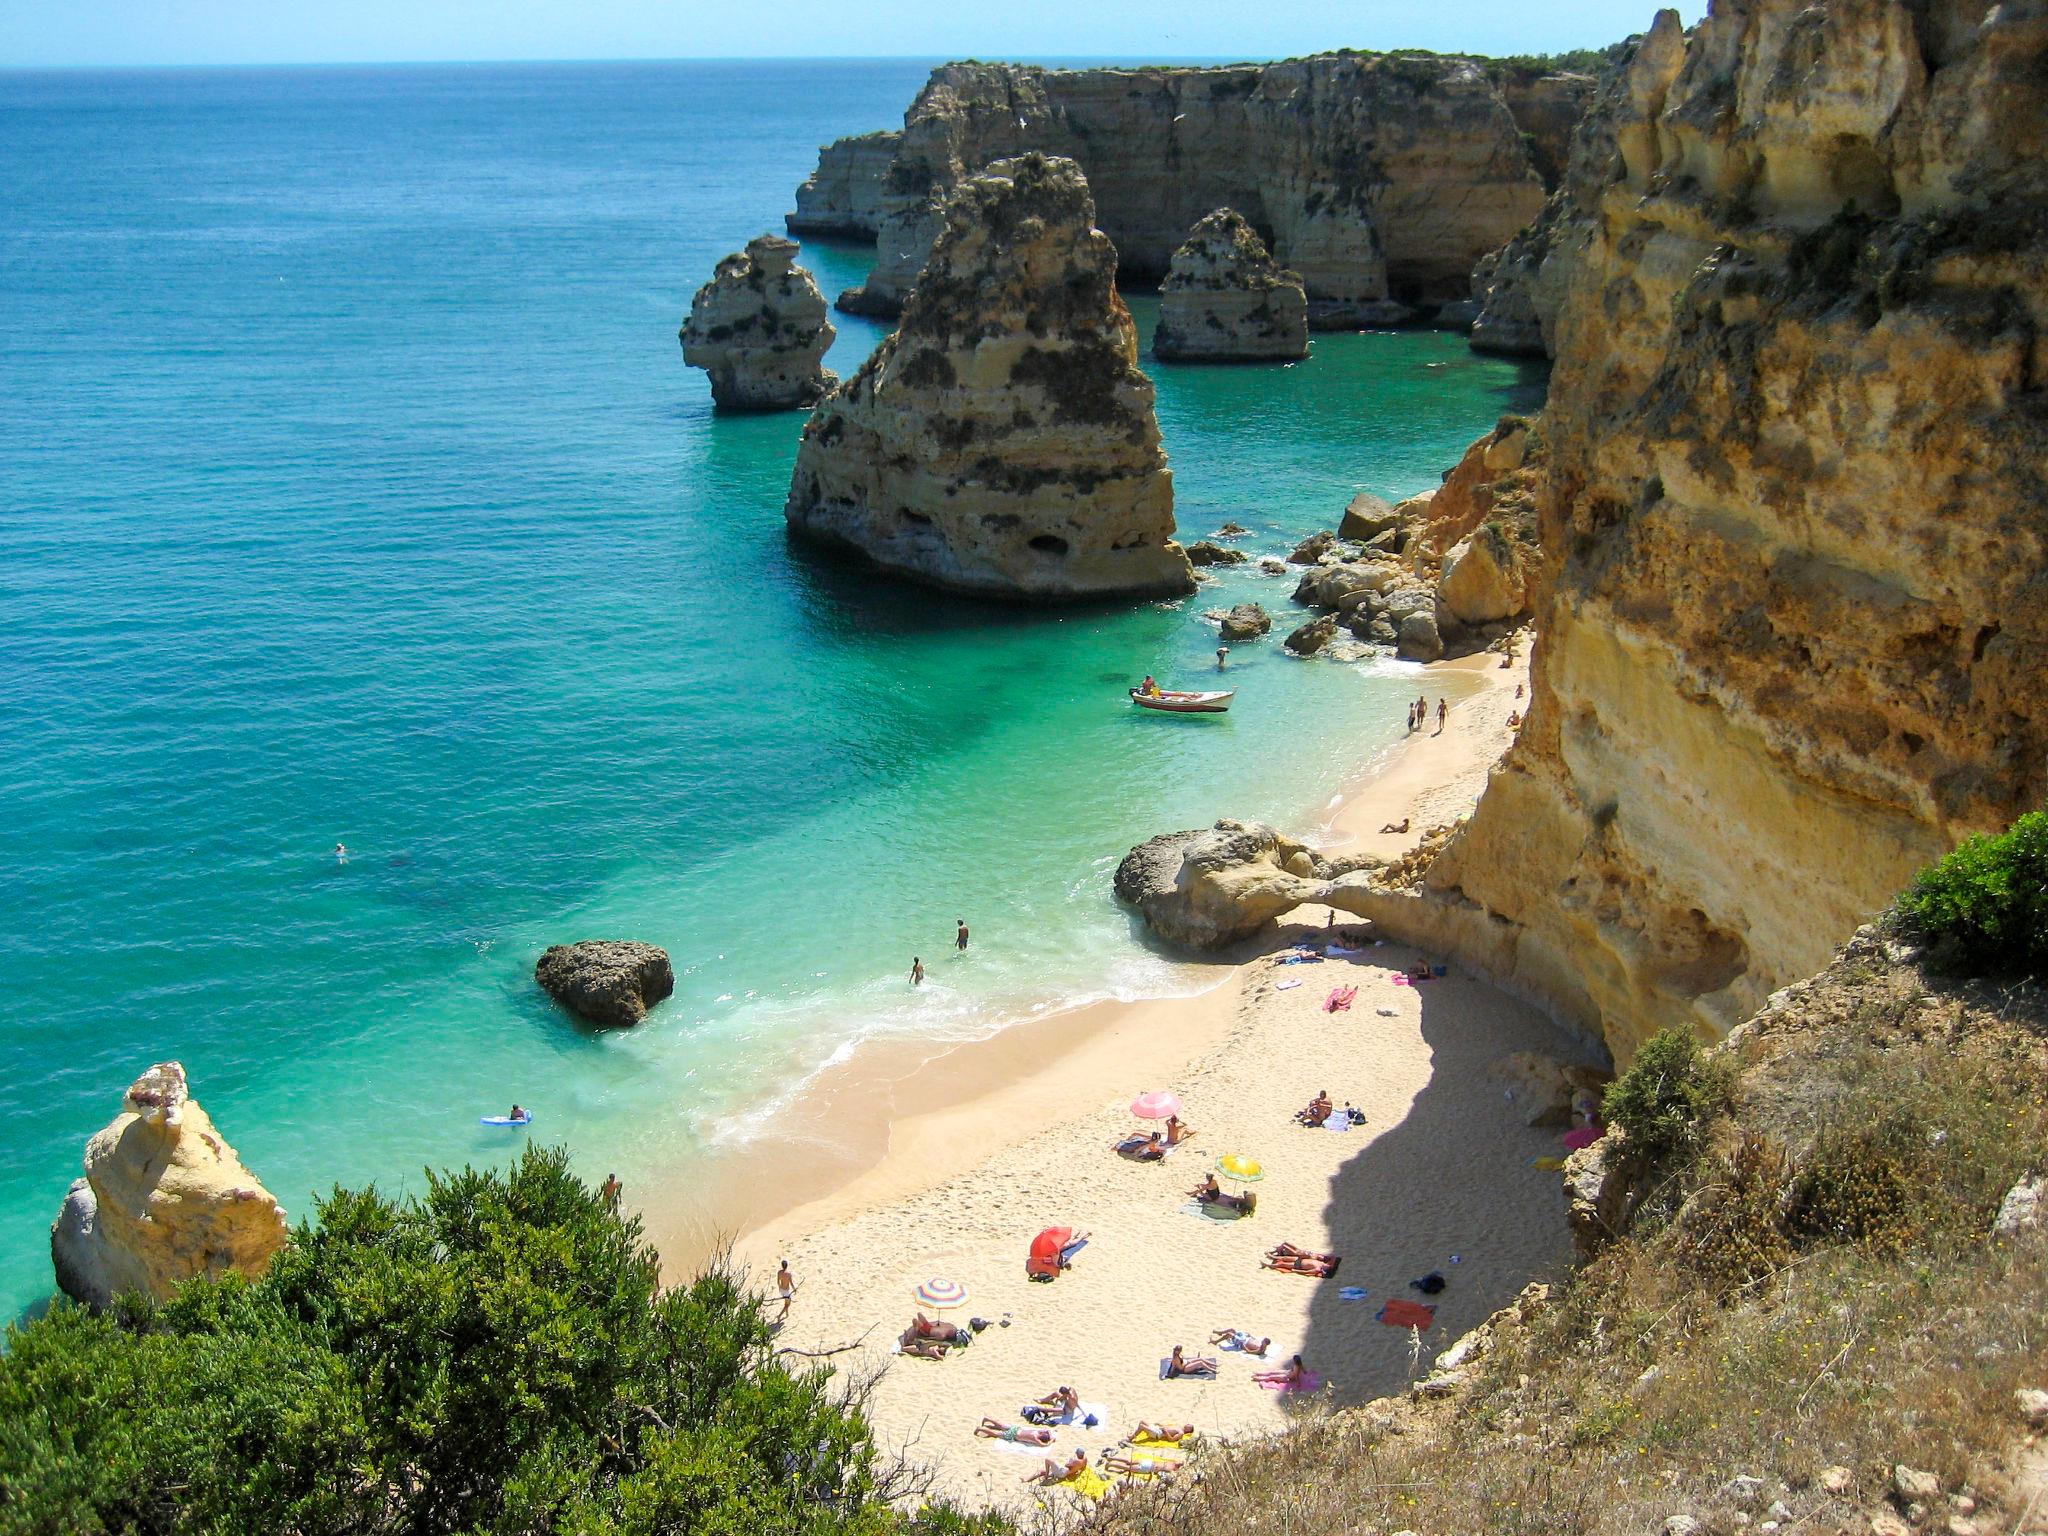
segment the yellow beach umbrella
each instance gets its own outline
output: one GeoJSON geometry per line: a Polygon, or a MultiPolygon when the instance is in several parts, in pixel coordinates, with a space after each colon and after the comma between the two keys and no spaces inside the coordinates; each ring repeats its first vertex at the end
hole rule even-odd
{"type": "Polygon", "coordinates": [[[1223,1177],[1239,1183],[1256,1182],[1264,1177],[1263,1165],[1258,1161],[1245,1154],[1232,1154],[1218,1158],[1216,1165],[1217,1172],[1223,1177]]]}

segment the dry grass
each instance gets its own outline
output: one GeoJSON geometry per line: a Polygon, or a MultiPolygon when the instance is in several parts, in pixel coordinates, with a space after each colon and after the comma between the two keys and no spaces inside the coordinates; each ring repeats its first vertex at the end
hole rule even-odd
{"type": "MultiPolygon", "coordinates": [[[[2005,992],[1930,981],[1878,945],[1854,951],[1724,1048],[1741,1067],[1735,1112],[1649,1220],[1590,1264],[1524,1323],[1500,1328],[1464,1392],[1444,1403],[1387,1403],[1310,1422],[1276,1441],[1214,1453],[1176,1487],[1128,1491],[1098,1513],[1089,1529],[1104,1536],[1189,1532],[1641,1533],[1659,1531],[1672,1514],[1693,1515],[1706,1531],[1868,1531],[1898,1462],[1939,1474],[1944,1492],[1977,1501],[1976,1529],[2015,1532],[2027,1498],[2003,1487],[1997,1467],[2020,1433],[2013,1390],[2048,1385],[2048,1236],[2001,1240],[1986,1235],[2005,1189],[2048,1165],[2048,1013],[2038,989],[2005,992]],[[1839,1497],[1820,1486],[1825,1467],[1848,1467],[1854,1481],[1839,1497]]],[[[1955,1506],[1921,1512],[1926,1530],[1943,1530],[1955,1506]]]]}

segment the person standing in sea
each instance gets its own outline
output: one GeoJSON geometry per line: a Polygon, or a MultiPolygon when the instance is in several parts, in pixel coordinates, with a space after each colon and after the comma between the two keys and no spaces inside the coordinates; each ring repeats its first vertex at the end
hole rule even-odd
{"type": "Polygon", "coordinates": [[[957,929],[956,944],[957,951],[963,953],[969,948],[969,930],[964,920],[956,918],[957,929]]]}
{"type": "Polygon", "coordinates": [[[919,957],[913,957],[913,965],[910,972],[910,982],[914,987],[921,985],[925,977],[925,970],[919,957]]]}

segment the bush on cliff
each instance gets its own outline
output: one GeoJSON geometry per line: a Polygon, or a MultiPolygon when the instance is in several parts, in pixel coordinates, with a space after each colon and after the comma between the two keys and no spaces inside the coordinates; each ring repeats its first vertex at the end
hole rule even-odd
{"type": "Polygon", "coordinates": [[[877,1460],[855,1392],[835,1391],[825,1371],[790,1372],[775,1359],[756,1298],[722,1269],[662,1292],[654,1250],[569,1172],[563,1152],[532,1150],[509,1172],[467,1170],[434,1178],[416,1202],[338,1189],[260,1280],[196,1281],[160,1308],[131,1300],[109,1317],[64,1307],[9,1333],[0,1366],[0,1532],[558,1532],[586,1536],[652,1536],[656,1532],[968,1532],[982,1528],[942,1512],[908,1521],[886,1501],[906,1489],[900,1471],[877,1460]]]}
{"type": "Polygon", "coordinates": [[[2048,974],[2048,811],[2023,815],[2001,836],[1971,838],[1919,875],[1899,903],[1905,916],[1934,952],[1933,959],[1945,969],[1974,974],[2048,974]]]}
{"type": "Polygon", "coordinates": [[[1671,1026],[1661,1030],[1642,1045],[1630,1066],[1607,1090],[1603,1106],[1606,1119],[1624,1132],[1626,1157],[1633,1169],[1644,1175],[1673,1168],[1700,1151],[1710,1124],[1730,1106],[1730,1073],[1722,1063],[1711,1059],[1689,1027],[1671,1026]]]}

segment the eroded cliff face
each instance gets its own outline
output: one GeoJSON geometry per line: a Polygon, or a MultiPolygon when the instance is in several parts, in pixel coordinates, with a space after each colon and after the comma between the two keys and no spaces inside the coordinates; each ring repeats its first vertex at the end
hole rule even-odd
{"type": "Polygon", "coordinates": [[[128,1088],[121,1113],[88,1142],[84,1177],[74,1182],[52,1231],[52,1254],[58,1285],[72,1299],[102,1308],[126,1291],[163,1301],[190,1277],[236,1271],[259,1274],[289,1237],[285,1214],[192,1098],[180,1063],[154,1065],[128,1088]]]}
{"type": "Polygon", "coordinates": [[[1922,865],[1972,833],[2001,828],[2048,790],[2048,7],[1883,0],[1719,2],[1689,35],[1665,12],[1581,131],[1564,205],[1550,235],[1555,367],[1543,428],[1547,444],[1531,702],[1523,735],[1416,897],[1390,896],[1371,913],[1408,934],[1444,944],[1607,1039],[1622,1059],[1652,1030],[1677,1020],[1723,1034],[1780,986],[1811,972],[1922,865]]]}
{"type": "Polygon", "coordinates": [[[696,292],[689,316],[679,334],[686,364],[708,370],[716,408],[741,411],[778,410],[811,405],[838,381],[821,363],[835,336],[824,300],[810,271],[794,264],[799,249],[793,241],[766,233],[718,263],[713,278],[696,292]]]}
{"type": "Polygon", "coordinates": [[[1153,342],[1154,355],[1165,361],[1284,361],[1305,358],[1309,349],[1306,299],[1299,275],[1278,266],[1254,229],[1235,210],[1219,209],[1200,220],[1174,255],[1168,275],[1161,286],[1159,318],[1153,342]]]}
{"type": "Polygon", "coordinates": [[[1034,599],[1181,594],[1194,589],[1189,559],[1173,540],[1172,491],[1148,380],[1138,367],[1136,329],[1114,286],[1116,250],[1096,224],[1087,185],[1073,161],[1031,155],[996,162],[958,187],[947,204],[947,222],[898,328],[852,378],[821,402],[804,430],[785,513],[794,531],[853,547],[889,569],[941,586],[988,595],[1034,599]]]}
{"type": "Polygon", "coordinates": [[[802,195],[794,229],[873,224],[879,259],[866,284],[841,301],[866,313],[886,313],[908,293],[929,246],[936,206],[950,189],[992,159],[1034,150],[1071,157],[1083,167],[1128,277],[1158,279],[1195,222],[1219,206],[1239,210],[1305,283],[1312,324],[1325,329],[1394,322],[1466,293],[1473,264],[1534,217],[1545,194],[1535,155],[1555,129],[1559,104],[1585,89],[1573,76],[1551,89],[1526,81],[1517,93],[1532,126],[1528,139],[1507,96],[1482,63],[1469,59],[1345,53],[1268,65],[1056,71],[1012,65],[950,64],[937,70],[910,109],[888,165],[874,184],[875,136],[828,146],[802,195]]]}

